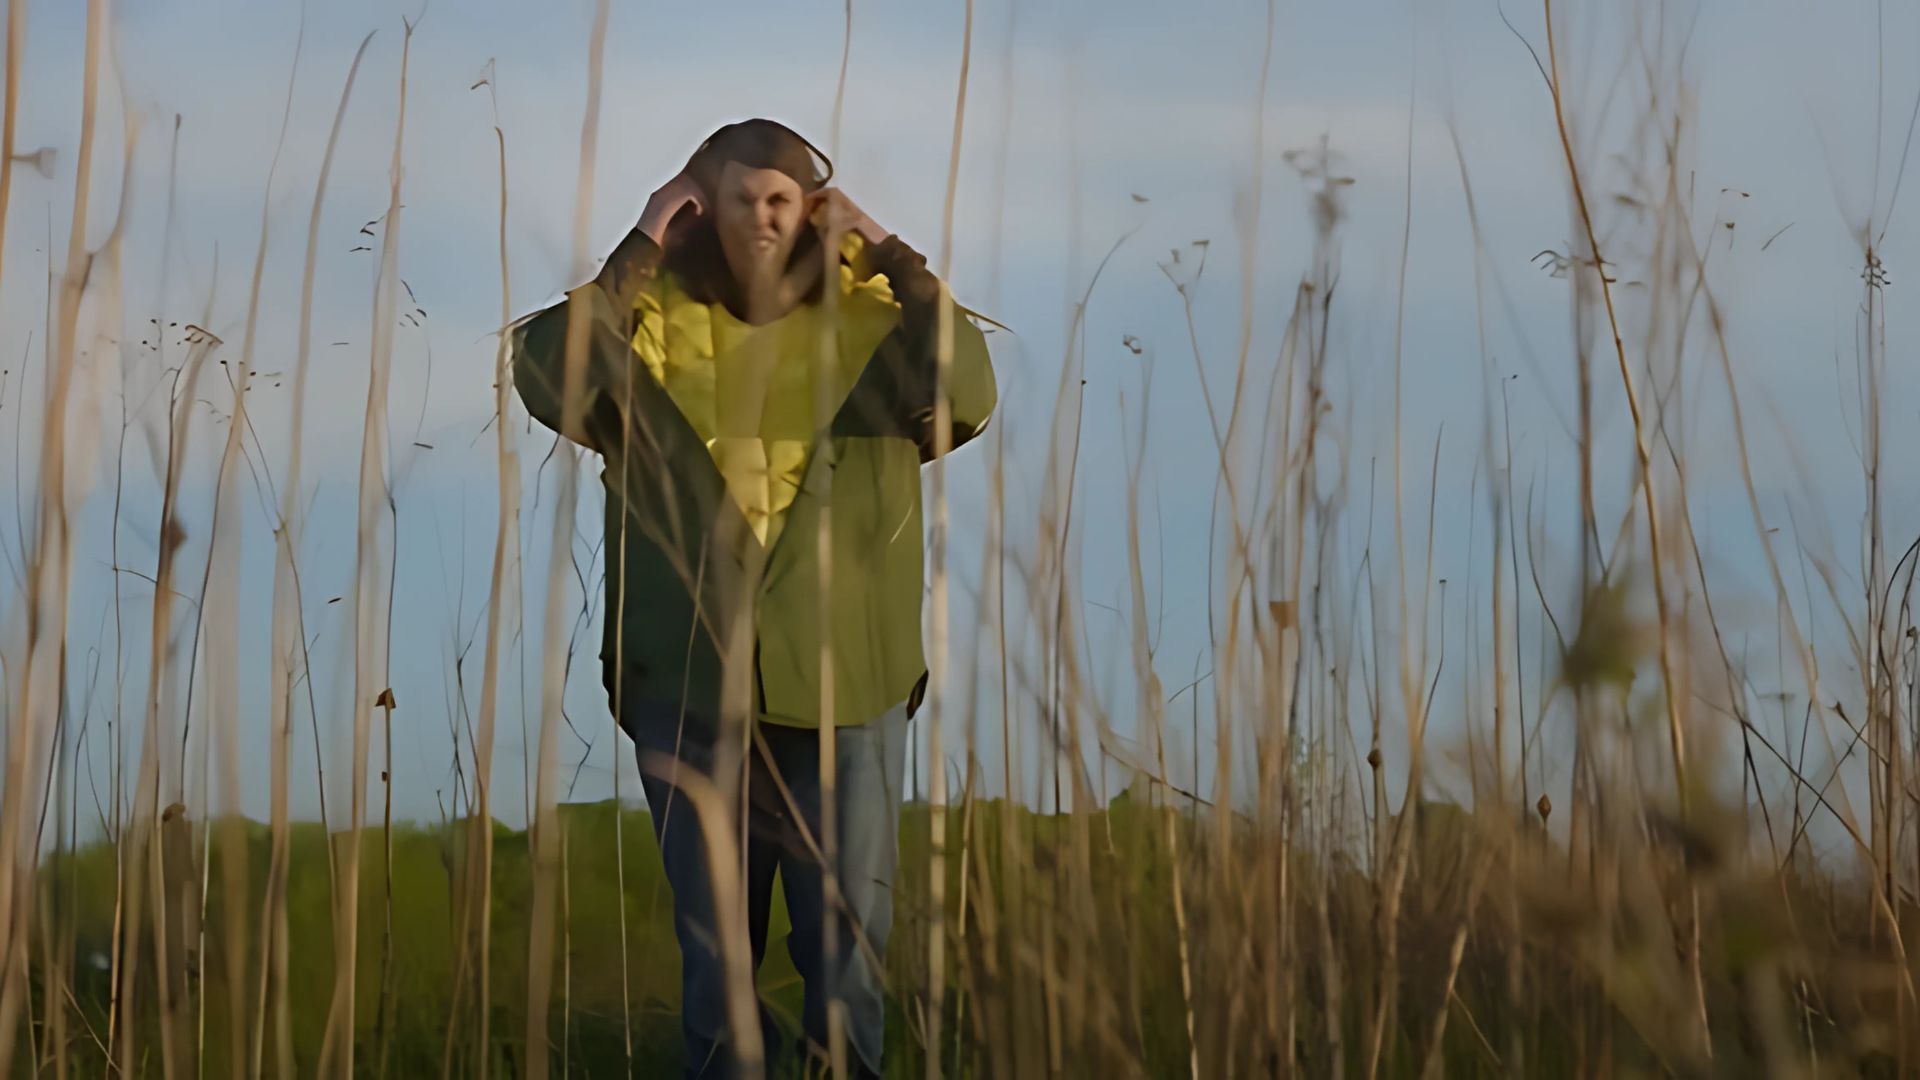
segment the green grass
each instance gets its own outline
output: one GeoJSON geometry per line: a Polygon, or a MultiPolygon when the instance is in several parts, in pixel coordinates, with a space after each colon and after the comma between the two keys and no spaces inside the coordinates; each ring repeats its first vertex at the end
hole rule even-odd
{"type": "MultiPolygon", "coordinates": [[[[557,934],[566,947],[555,964],[552,1062],[574,1076],[623,1075],[627,1065],[623,1019],[631,1025],[636,1075],[665,1075],[681,1064],[679,954],[672,927],[672,900],[646,810],[621,811],[607,803],[563,805],[559,813],[566,832],[565,909],[557,934]],[[627,879],[622,891],[615,856],[615,815],[619,813],[627,879]],[[624,973],[618,946],[622,915],[628,938],[624,973]]],[[[375,825],[363,830],[357,1021],[360,1073],[418,1077],[440,1073],[458,979],[472,980],[471,958],[458,955],[454,899],[462,879],[471,824],[435,826],[400,825],[393,828],[392,929],[387,1018],[379,1018],[383,961],[387,957],[385,831],[375,825]]],[[[78,1030],[68,1048],[70,1066],[85,1074],[104,1070],[106,1061],[88,1032],[105,1033],[113,983],[106,966],[114,934],[115,848],[98,841],[47,861],[41,876],[71,937],[78,1030]]],[[[194,935],[201,868],[186,862],[199,847],[198,824],[174,817],[164,829],[169,855],[170,923],[189,941],[184,966],[192,1008],[205,1003],[204,1050],[183,1054],[204,1075],[229,1075],[224,947],[233,939],[220,885],[224,855],[216,828],[207,875],[205,957],[194,935]]],[[[291,828],[291,1016],[297,1067],[304,1076],[316,1069],[334,980],[334,939],[325,833],[316,823],[291,828]]],[[[524,1066],[528,937],[532,885],[527,834],[495,823],[492,883],[490,1058],[494,1075],[514,1075],[524,1066]]],[[[914,978],[926,882],[907,868],[927,865],[927,807],[915,804],[903,812],[899,915],[889,960],[893,979],[914,978]]],[[[766,959],[759,974],[759,992],[790,1038],[798,1037],[803,986],[784,946],[790,922],[776,884],[766,959]]],[[[1115,834],[1107,871],[1127,873],[1136,890],[1165,891],[1166,865],[1151,858],[1152,826],[1122,801],[1096,825],[1115,834]]],[[[1039,867],[1059,864],[1070,821],[1017,810],[1014,815],[1039,867]]],[[[1178,997],[1161,994],[1149,1005],[1157,1045],[1175,1062],[1186,1054],[1178,997]]],[[[138,1045],[159,1045],[150,926],[142,938],[138,1045]]],[[[245,822],[250,904],[265,894],[270,836],[266,825],[245,822]]],[[[467,1041],[475,1019],[463,1012],[451,1059],[455,1076],[478,1072],[480,1048],[467,1041]]],[[[909,1055],[910,1022],[896,1003],[889,1025],[889,1056],[909,1055]]],[[[244,912],[248,972],[258,971],[258,909],[244,912]]],[[[998,861],[1004,854],[997,833],[989,833],[974,857],[998,861]]],[[[200,1045],[198,1012],[176,1018],[184,1038],[200,1045]]],[[[984,818],[1009,810],[1003,803],[979,803],[974,810],[984,818]]],[[[1106,888],[1103,906],[1116,909],[1127,888],[1106,888]]],[[[959,894],[957,866],[948,895],[959,894]]],[[[24,1044],[16,1065],[29,1068],[24,1044]]],[[[337,855],[347,840],[336,834],[337,855]]]]}

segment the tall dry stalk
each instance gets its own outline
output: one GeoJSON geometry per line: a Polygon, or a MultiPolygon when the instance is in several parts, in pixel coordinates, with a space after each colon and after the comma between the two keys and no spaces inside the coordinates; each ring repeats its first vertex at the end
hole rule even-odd
{"type": "MultiPolygon", "coordinates": [[[[1412,224],[1415,89],[1410,78],[1405,146],[1404,202],[1395,308],[1393,418],[1393,522],[1399,640],[1398,661],[1400,698],[1407,731],[1407,784],[1399,817],[1394,823],[1390,850],[1377,885],[1376,935],[1379,945],[1376,994],[1370,1028],[1366,1075],[1370,1080],[1379,1073],[1386,1027],[1397,1003],[1400,976],[1397,968],[1401,896],[1418,818],[1424,757],[1425,708],[1421,699],[1426,643],[1424,606],[1418,665],[1410,639],[1415,632],[1409,614],[1404,516],[1403,449],[1404,320],[1412,224]]],[[[1417,76],[1417,35],[1409,71],[1417,76]]],[[[1384,803],[1376,789],[1377,813],[1384,814],[1384,803]]],[[[1383,817],[1375,823],[1376,830],[1387,827],[1383,817]]]]}
{"type": "MultiPolygon", "coordinates": [[[[342,124],[356,77],[374,33],[366,34],[351,60],[336,108],[320,166],[308,220],[290,413],[288,464],[278,512],[271,629],[269,865],[259,933],[263,946],[256,996],[251,1072],[257,1077],[263,1070],[267,1016],[272,1013],[276,1074],[290,1077],[294,1068],[289,991],[291,944],[287,903],[291,872],[290,767],[296,662],[305,657],[305,635],[298,566],[304,527],[301,502],[307,393],[311,358],[313,301],[321,215],[342,124]]],[[[322,788],[319,805],[325,830],[325,794],[322,788]]]]}
{"type": "Polygon", "coordinates": [[[930,838],[928,954],[928,997],[926,1011],[926,1076],[931,1080],[941,1077],[946,977],[946,775],[941,722],[947,696],[950,607],[947,553],[949,508],[946,487],[946,456],[952,449],[952,412],[945,391],[950,382],[954,347],[954,304],[945,283],[950,278],[953,252],[953,227],[972,51],[974,2],[966,0],[960,63],[942,218],[942,232],[938,276],[943,285],[937,308],[931,491],[932,503],[929,558],[932,568],[930,615],[933,639],[929,653],[929,696],[924,737],[927,749],[930,838]]]}
{"type": "MultiPolygon", "coordinates": [[[[558,868],[560,837],[554,783],[556,742],[563,705],[566,672],[563,624],[579,477],[578,453],[563,439],[557,443],[558,489],[550,541],[543,637],[542,691],[533,819],[531,823],[533,894],[528,960],[527,1068],[530,1077],[542,1080],[551,1066],[548,1033],[551,989],[554,909],[553,880],[558,868]]],[[[572,250],[577,279],[585,276],[594,188],[606,29],[609,16],[609,0],[597,0],[588,48],[587,97],[580,138],[579,170],[575,197],[572,250]]],[[[568,314],[562,392],[563,431],[579,430],[585,400],[589,310],[585,304],[570,304],[568,314]]]]}
{"type": "MultiPolygon", "coordinates": [[[[38,833],[26,835],[26,825],[39,823],[26,809],[36,804],[38,743],[42,730],[51,731],[60,711],[73,539],[69,504],[68,415],[77,362],[80,303],[89,264],[86,237],[101,63],[108,32],[108,0],[90,0],[88,5],[79,148],[64,275],[61,282],[57,333],[50,345],[39,468],[35,541],[27,555],[24,637],[21,670],[11,677],[16,684],[7,749],[5,792],[0,799],[0,935],[0,1062],[10,1062],[27,982],[27,946],[36,867],[25,851],[38,850],[38,833]]],[[[24,13],[9,11],[9,52],[16,62],[24,25],[24,13]]],[[[11,128],[16,100],[18,62],[9,63],[6,124],[11,128]]],[[[11,146],[5,176],[10,183],[11,146]]]]}
{"type": "Polygon", "coordinates": [[[172,636],[175,563],[186,533],[178,518],[178,502],[193,408],[198,404],[198,386],[210,354],[222,344],[221,339],[197,326],[188,325],[184,339],[189,351],[174,381],[171,399],[151,615],[149,660],[142,752],[128,830],[132,837],[115,852],[126,887],[116,910],[114,997],[107,1026],[121,1076],[130,1075],[136,1047],[135,1024],[143,903],[146,892],[151,891],[156,1004],[159,1012],[160,1056],[163,1073],[173,1069],[174,1016],[173,983],[175,972],[169,957],[169,922],[162,829],[167,817],[161,806],[167,741],[163,739],[162,718],[174,695],[166,676],[172,636]]]}
{"type": "MultiPolygon", "coordinates": [[[[1685,729],[1674,684],[1675,673],[1671,652],[1671,632],[1661,522],[1652,469],[1650,440],[1636,383],[1627,356],[1609,280],[1566,118],[1554,24],[1552,0],[1542,0],[1546,26],[1549,78],[1554,114],[1574,204],[1606,312],[1611,338],[1632,422],[1641,491],[1647,523],[1658,641],[1657,651],[1679,813],[1686,818],[1690,801],[1685,729]]],[[[1710,1056],[1711,1042],[1700,950],[1699,899],[1693,892],[1687,930],[1687,958],[1694,982],[1698,1046],[1710,1056]]]]}
{"type": "Polygon", "coordinates": [[[382,699],[391,699],[386,672],[388,649],[381,577],[385,574],[380,533],[393,529],[387,491],[385,432],[394,335],[398,317],[398,258],[408,69],[414,24],[405,22],[398,85],[399,98],[389,173],[389,202],[382,222],[380,263],[374,289],[369,375],[360,458],[354,587],[354,687],[350,798],[345,864],[335,894],[335,977],[332,1003],[320,1061],[320,1072],[353,1077],[356,1045],[356,983],[359,942],[360,879],[365,822],[371,712],[382,699]]]}
{"type": "MultiPolygon", "coordinates": [[[[819,650],[818,748],[821,881],[821,954],[829,958],[839,957],[840,915],[844,902],[839,875],[838,754],[833,592],[833,469],[818,470],[818,510],[815,534],[816,622],[819,650]]],[[[821,249],[823,279],[831,285],[822,291],[820,331],[813,367],[813,427],[816,432],[828,431],[839,404],[834,392],[840,347],[838,338],[840,289],[831,286],[839,274],[841,236],[830,225],[821,249]]],[[[853,0],[845,0],[842,51],[830,121],[828,152],[832,160],[839,160],[847,83],[851,57],[853,0]]],[[[847,1006],[833,987],[826,1006],[828,1068],[835,1080],[846,1077],[848,1068],[847,1006]]]]}
{"type": "Polygon", "coordinates": [[[1179,957],[1179,979],[1188,1048],[1188,1076],[1193,1080],[1200,1078],[1199,1047],[1195,1005],[1195,992],[1175,799],[1167,792],[1168,771],[1164,732],[1164,689],[1154,669],[1153,650],[1148,631],[1149,616],[1140,539],[1140,494],[1148,444],[1146,403],[1152,381],[1152,357],[1148,356],[1142,372],[1141,430],[1138,447],[1127,461],[1127,544],[1130,605],[1131,655],[1137,684],[1137,701],[1144,712],[1142,731],[1145,748],[1152,752],[1158,773],[1151,791],[1160,811],[1165,857],[1170,868],[1169,891],[1179,957]]]}
{"type": "MultiPolygon", "coordinates": [[[[467,850],[466,892],[477,968],[478,1049],[479,1075],[487,1076],[491,1069],[491,954],[493,829],[491,773],[494,755],[499,701],[500,658],[504,635],[518,609],[519,575],[518,527],[520,514],[518,453],[509,425],[512,375],[509,366],[509,338],[503,329],[497,341],[495,355],[495,427],[499,503],[489,589],[488,618],[478,730],[474,745],[476,799],[467,850]]],[[[502,327],[511,321],[511,306],[507,217],[508,206],[506,145],[499,119],[495,75],[490,66],[487,81],[498,154],[499,183],[498,244],[500,267],[502,327]]],[[[457,1018],[449,1017],[450,1040],[457,1018]]],[[[625,944],[623,935],[622,958],[624,974],[625,944]]]]}
{"type": "MultiPolygon", "coordinates": [[[[260,312],[260,297],[270,239],[270,215],[274,185],[291,111],[305,31],[303,16],[294,47],[279,130],[265,179],[257,246],[251,274],[239,364],[230,378],[233,394],[227,434],[216,474],[212,530],[201,586],[200,624],[212,698],[208,718],[208,733],[219,749],[221,788],[227,804],[217,807],[210,799],[206,812],[219,817],[223,860],[225,981],[228,993],[229,1062],[236,1075],[243,1074],[254,1057],[248,1048],[251,1025],[245,1022],[248,933],[243,915],[247,892],[246,833],[240,800],[238,629],[237,576],[243,556],[237,470],[249,421],[248,405],[260,312]]],[[[201,995],[201,1015],[204,1030],[205,991],[201,995]]]]}

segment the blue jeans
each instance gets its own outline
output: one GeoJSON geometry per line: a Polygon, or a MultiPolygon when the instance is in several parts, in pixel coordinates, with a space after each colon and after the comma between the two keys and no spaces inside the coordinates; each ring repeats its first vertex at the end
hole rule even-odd
{"type": "MultiPolygon", "coordinates": [[[[813,852],[822,842],[819,731],[760,723],[750,755],[743,875],[754,970],[764,956],[774,874],[780,872],[791,922],[789,952],[805,983],[804,1028],[808,1040],[822,1049],[828,1045],[827,1004],[841,1003],[851,1071],[880,1075],[885,1023],[884,973],[869,958],[885,958],[890,925],[908,716],[903,704],[866,724],[837,729],[835,797],[839,887],[843,902],[836,921],[832,956],[824,955],[825,877],[813,852]]],[[[735,1076],[726,1016],[726,975],[714,916],[715,904],[702,827],[668,772],[688,767],[711,779],[719,753],[717,724],[710,717],[684,716],[677,702],[628,702],[621,720],[642,759],[641,778],[675,906],[675,929],[682,956],[682,1018],[690,1078],[735,1076]],[[649,768],[649,758],[674,761],[664,770],[649,768]]],[[[769,1062],[778,1060],[779,1034],[763,1004],[760,1017],[769,1062]]],[[[729,826],[739,835],[738,817],[729,826]]]]}

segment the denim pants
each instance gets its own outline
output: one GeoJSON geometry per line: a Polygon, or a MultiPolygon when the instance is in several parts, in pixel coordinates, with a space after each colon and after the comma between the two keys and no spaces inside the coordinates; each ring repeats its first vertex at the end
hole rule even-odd
{"type": "MultiPolygon", "coordinates": [[[[826,1048],[828,1001],[841,1002],[850,1071],[880,1075],[885,1021],[883,974],[869,958],[885,956],[890,926],[908,717],[904,703],[869,723],[837,728],[835,791],[838,879],[843,905],[838,905],[832,956],[824,955],[825,877],[815,855],[822,836],[818,730],[758,724],[749,757],[743,881],[754,970],[764,955],[774,877],[779,870],[791,922],[789,952],[804,981],[804,1029],[810,1043],[826,1048]]],[[[674,784],[671,770],[690,768],[711,779],[718,752],[718,727],[710,717],[684,716],[677,702],[627,702],[621,724],[634,741],[642,763],[641,778],[674,901],[675,929],[682,956],[682,1018],[690,1078],[736,1076],[727,1024],[726,975],[716,927],[714,897],[701,823],[674,784]]],[[[779,1060],[779,1034],[763,1004],[760,1019],[768,1062],[779,1060]]],[[[734,799],[729,829],[739,837],[739,799],[734,799]]]]}

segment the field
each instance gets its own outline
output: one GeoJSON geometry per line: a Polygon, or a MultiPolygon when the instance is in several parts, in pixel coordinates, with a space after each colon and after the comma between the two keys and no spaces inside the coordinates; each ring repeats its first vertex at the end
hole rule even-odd
{"type": "MultiPolygon", "coordinates": [[[[666,889],[645,810],[622,815],[627,871],[624,895],[614,865],[614,806],[599,804],[564,806],[562,949],[552,973],[558,996],[552,1019],[557,1064],[568,1075],[664,1075],[679,1068],[678,959],[666,889]],[[628,962],[623,969],[615,939],[624,907],[628,962]]],[[[384,830],[368,829],[361,840],[369,871],[360,895],[362,924],[375,930],[360,941],[361,976],[379,991],[360,1002],[369,1075],[430,1075],[449,1059],[457,1076],[480,1072],[481,1053],[462,1033],[477,1020],[475,1006],[454,990],[470,985],[471,954],[464,957],[455,896],[464,871],[467,829],[398,828],[392,837],[390,894],[384,830]]],[[[48,894],[78,898],[62,915],[76,955],[71,1067],[82,1074],[111,1068],[95,1039],[110,1024],[111,980],[104,965],[113,947],[113,850],[103,843],[63,856],[46,868],[48,894]]],[[[496,827],[491,948],[499,958],[491,1000],[490,1072],[520,1076],[526,1068],[516,1033],[525,1029],[525,977],[531,885],[526,834],[496,827]]],[[[195,1003],[175,1010],[173,1037],[182,1071],[219,1075],[235,1071],[227,1050],[231,1020],[219,928],[226,916],[215,893],[203,918],[193,910],[172,943],[188,978],[173,988],[174,1000],[195,1003]]],[[[333,979],[328,850],[317,826],[292,829],[290,992],[301,1000],[325,1000],[333,979]]],[[[1115,842],[1096,858],[1097,889],[1115,903],[1114,916],[1132,922],[1133,964],[1150,964],[1174,943],[1135,913],[1129,919],[1119,902],[1155,888],[1154,821],[1122,802],[1088,823],[1115,842]]],[[[1143,988],[1142,1000],[1125,1036],[1161,1070],[1180,1068],[1184,1052],[1181,1013],[1172,997],[1143,988]]],[[[791,1037],[798,1037],[799,983],[782,945],[787,916],[777,892],[768,956],[759,990],[791,1037]]],[[[994,802],[975,804],[978,824],[1005,819],[1046,863],[1065,855],[1061,826],[994,802]]],[[[320,1051],[326,1016],[311,1011],[291,1017],[296,1069],[311,1073],[320,1051]]],[[[903,857],[926,859],[926,809],[917,805],[906,810],[903,857]]],[[[262,890],[270,839],[263,827],[247,827],[254,892],[262,890]]],[[[900,913],[907,926],[925,926],[925,889],[904,890],[900,913]]],[[[917,976],[911,937],[892,957],[891,978],[904,985],[917,976]]],[[[167,843],[190,875],[191,825],[177,818],[167,843]]],[[[912,1055],[910,1018],[894,1015],[892,1055],[912,1055]]],[[[980,1017],[978,999],[969,1007],[955,1004],[955,1020],[997,1025],[1015,1022],[1011,1016],[980,1017]]],[[[160,1045],[157,1014],[135,1036],[145,1045],[160,1045]]],[[[190,876],[175,881],[176,896],[190,906],[196,893],[190,876]]],[[[983,986],[984,970],[956,979],[956,991],[983,986]]],[[[136,996],[156,995],[158,987],[150,974],[136,981],[136,996]]],[[[1000,843],[981,843],[980,856],[1001,860],[1000,843]]],[[[1052,883],[1035,881],[1036,897],[1047,895],[1052,883]]]]}
{"type": "MultiPolygon", "coordinates": [[[[977,443],[927,471],[929,708],[917,717],[888,970],[888,1074],[963,1077],[1920,1076],[1920,783],[1920,505],[1910,489],[1913,336],[1889,266],[1917,235],[1900,199],[1920,106],[1881,5],[1835,5],[1877,35],[1866,79],[1867,149],[1822,147],[1841,220],[1761,215],[1764,183],[1707,191],[1691,8],[1544,1],[1513,23],[1506,8],[1470,13],[1525,79],[1524,154],[1488,163],[1461,136],[1480,120],[1406,91],[1404,173],[1348,169],[1339,128],[1299,145],[1268,144],[1278,5],[1244,5],[1254,51],[1220,200],[1236,233],[1149,253],[1080,234],[1083,194],[1035,186],[1070,245],[1061,336],[990,337],[1011,403],[977,443]],[[1520,190],[1546,200],[1553,233],[1510,240],[1520,190]],[[1785,301],[1741,302],[1785,261],[1810,283],[1785,301]],[[1821,324],[1833,355],[1802,354],[1794,322],[1821,324]],[[1158,291],[1107,303],[1108,272],[1158,291]],[[1263,245],[1281,217],[1297,243],[1263,245]]],[[[28,3],[8,0],[0,271],[10,326],[0,416],[18,440],[0,608],[5,767],[0,830],[0,1074],[59,1076],[659,1076],[680,1068],[678,958],[658,851],[595,680],[603,575],[591,457],[527,423],[503,334],[440,355],[489,405],[429,432],[436,317],[452,293],[495,329],[526,312],[514,285],[510,165],[548,132],[500,119],[517,86],[489,60],[463,98],[487,168],[454,190],[410,188],[409,153],[450,80],[411,68],[440,23],[417,16],[336,52],[296,192],[274,146],[254,246],[236,256],[245,302],[178,274],[171,170],[162,229],[128,232],[96,188],[118,13],[92,0],[66,87],[80,95],[75,160],[31,153],[21,134],[28,3]],[[408,226],[479,191],[498,240],[436,281],[408,226]],[[366,158],[363,102],[377,103],[379,215],[355,231],[328,206],[336,150],[366,158]],[[22,249],[29,170],[65,186],[66,242],[22,249]],[[422,494],[434,454],[461,461],[455,497],[422,494]],[[364,336],[332,341],[338,295],[364,336]]],[[[988,43],[971,0],[953,9],[956,79],[918,122],[948,144],[938,211],[914,223],[944,278],[953,276],[964,158],[1001,152],[998,188],[966,204],[1000,268],[1017,20],[1009,3],[999,119],[980,106],[988,43]]],[[[612,10],[599,0],[563,76],[586,96],[577,147],[568,114],[569,271],[592,264],[612,10]]],[[[795,1032],[799,979],[777,939],[753,991],[795,1032]]],[[[829,143],[839,151],[859,13],[823,13],[838,47],[829,143]]],[[[121,180],[130,191],[137,117],[128,109],[121,180]]]]}

